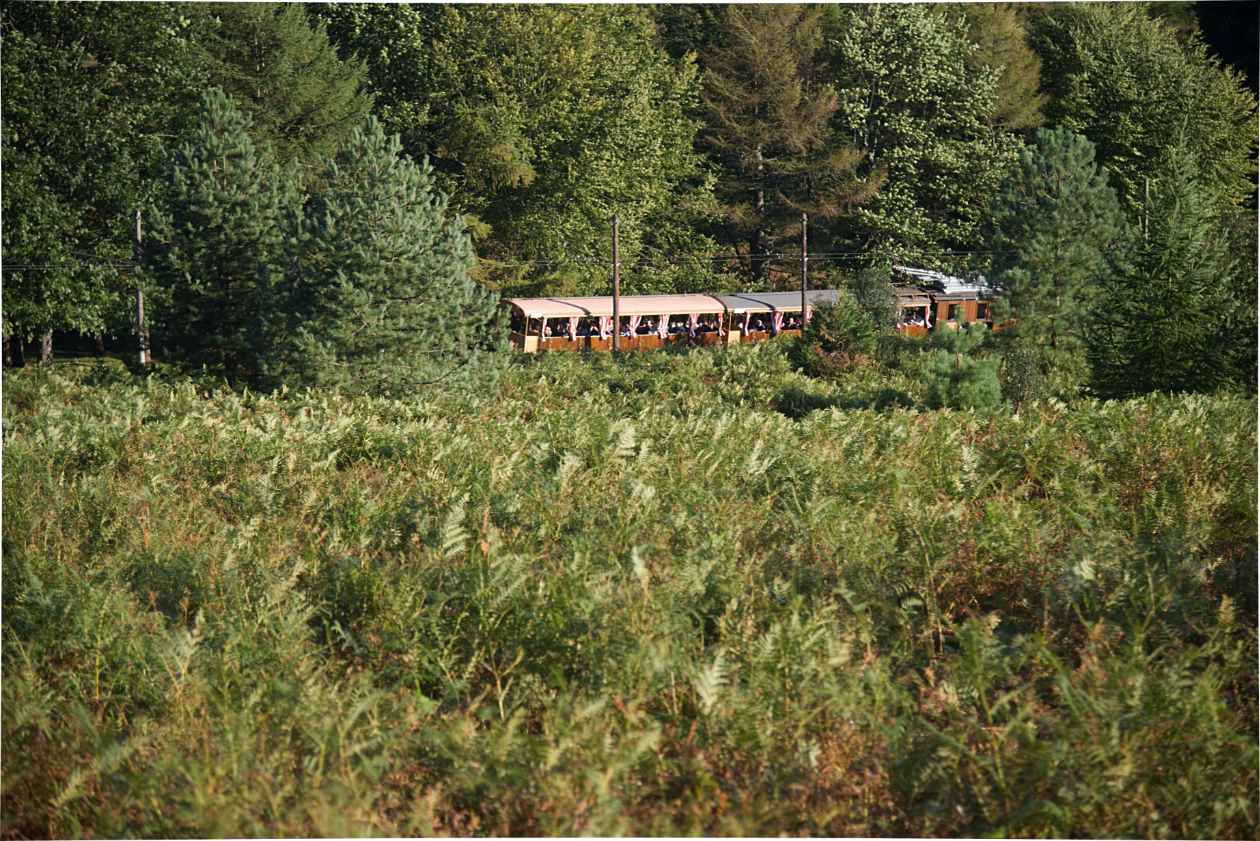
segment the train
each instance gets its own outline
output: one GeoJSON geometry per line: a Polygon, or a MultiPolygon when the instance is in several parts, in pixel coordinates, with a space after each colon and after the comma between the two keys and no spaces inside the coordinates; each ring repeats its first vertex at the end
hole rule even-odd
{"type": "MultiPolygon", "coordinates": [[[[614,297],[501,298],[500,305],[510,309],[510,343],[523,352],[532,353],[543,350],[613,350],[613,329],[619,330],[618,344],[622,350],[649,350],[673,344],[708,346],[758,341],[780,335],[799,335],[802,329],[801,292],[765,292],[733,294],[688,294],[621,296],[618,303],[619,324],[613,325],[614,297]]],[[[981,277],[975,282],[928,270],[896,266],[892,268],[911,280],[894,284],[899,304],[897,330],[914,337],[935,329],[955,328],[964,321],[994,327],[993,311],[994,295],[981,277]]],[[[808,311],[826,302],[838,302],[846,291],[826,289],[805,292],[808,311]]]]}

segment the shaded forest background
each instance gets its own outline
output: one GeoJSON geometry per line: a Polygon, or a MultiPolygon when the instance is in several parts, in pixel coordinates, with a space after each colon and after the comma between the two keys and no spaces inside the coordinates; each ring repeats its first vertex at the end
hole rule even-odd
{"type": "MultiPolygon", "coordinates": [[[[1150,289],[1169,249],[1150,238],[1158,206],[1198,208],[1171,221],[1170,236],[1194,226],[1216,262],[1194,286],[1183,264],[1167,271],[1191,297],[1220,300],[1194,317],[1255,333],[1256,3],[545,6],[23,3],[4,7],[4,330],[6,363],[22,365],[31,341],[49,365],[54,341],[134,341],[135,288],[147,288],[158,350],[189,347],[189,324],[227,323],[201,338],[228,372],[289,369],[297,358],[332,358],[346,347],[316,347],[308,335],[337,327],[353,300],[402,300],[397,278],[341,278],[354,292],[327,292],[336,274],[308,268],[317,252],[280,244],[312,241],[310,211],[333,190],[327,165],[360,129],[398,138],[394,158],[414,161],[453,233],[470,239],[469,264],[430,280],[429,285],[516,295],[608,294],[611,282],[611,216],[620,216],[623,290],[629,294],[777,289],[796,282],[802,214],[809,214],[812,282],[821,286],[848,286],[860,271],[897,262],[986,275],[1026,323],[1047,317],[1064,326],[1036,338],[1053,348],[1090,345],[1099,370],[1133,357],[1133,288],[1150,289]],[[1035,194],[1037,166],[1063,169],[1069,134],[1090,143],[1073,153],[1081,185],[1096,167],[1099,202],[1115,191],[1119,210],[1101,223],[1096,204],[1061,202],[1034,222],[1017,211],[1020,177],[1035,194]],[[215,90],[244,118],[222,150],[223,177],[206,151],[184,148],[206,130],[206,92],[215,90]],[[1027,250],[1054,230],[1115,230],[1070,268],[1027,250]],[[240,255],[208,233],[221,223],[179,215],[198,201],[271,226],[230,234],[265,246],[240,255]],[[273,166],[278,180],[265,197],[248,185],[273,166]],[[173,221],[198,232],[177,251],[173,221]],[[325,301],[320,312],[303,310],[312,295],[325,301]],[[229,177],[228,157],[250,161],[229,177]]],[[[1184,344],[1183,326],[1159,328],[1184,344]]]]}

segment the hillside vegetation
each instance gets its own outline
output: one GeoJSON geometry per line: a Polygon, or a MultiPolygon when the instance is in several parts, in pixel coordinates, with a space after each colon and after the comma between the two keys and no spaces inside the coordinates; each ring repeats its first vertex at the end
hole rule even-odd
{"type": "Polygon", "coordinates": [[[795,372],[778,344],[715,351],[515,360],[499,393],[400,401],[318,391],[257,394],[127,375],[114,369],[4,372],[2,836],[7,838],[475,834],[973,835],[1254,838],[1257,834],[1256,399],[1153,395],[1122,402],[1039,403],[1020,412],[872,410],[877,383],[830,386],[795,372]]]}

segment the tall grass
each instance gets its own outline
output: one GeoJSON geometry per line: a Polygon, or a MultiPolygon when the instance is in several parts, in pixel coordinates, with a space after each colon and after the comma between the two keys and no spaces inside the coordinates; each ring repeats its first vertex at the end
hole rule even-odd
{"type": "Polygon", "coordinates": [[[21,372],[4,374],[2,832],[7,837],[469,834],[1009,835],[1254,837],[1257,831],[1256,402],[1236,398],[1190,397],[1043,405],[1020,414],[861,409],[885,383],[859,377],[831,387],[793,372],[781,349],[771,345],[726,351],[522,359],[499,396],[451,396],[424,403],[346,398],[333,393],[245,394],[111,373],[81,379],[21,372]]]}

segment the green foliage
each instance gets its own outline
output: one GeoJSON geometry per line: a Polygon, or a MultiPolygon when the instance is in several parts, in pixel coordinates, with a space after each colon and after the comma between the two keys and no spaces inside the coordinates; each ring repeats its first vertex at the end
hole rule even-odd
{"type": "Polygon", "coordinates": [[[460,220],[447,218],[447,198],[435,190],[431,168],[402,155],[398,136],[387,137],[375,117],[369,118],[333,158],[325,158],[324,189],[292,211],[282,266],[286,280],[279,317],[272,317],[265,372],[272,381],[289,385],[339,385],[376,394],[405,394],[432,387],[447,389],[495,384],[507,345],[496,297],[476,287],[467,274],[474,261],[470,240],[460,220]]]}
{"type": "Polygon", "coordinates": [[[106,384],[10,371],[4,387],[2,801],[6,836],[618,835],[1081,836],[1248,837],[1256,834],[1255,429],[1255,400],[1206,396],[1045,405],[1015,415],[819,409],[792,420],[773,410],[776,394],[824,402],[773,342],[756,346],[621,356],[548,355],[513,366],[499,395],[436,394],[421,400],[349,398],[328,390],[274,397],[135,378],[106,384]]]}
{"type": "Polygon", "coordinates": [[[870,313],[851,297],[843,295],[837,303],[825,302],[812,310],[812,316],[803,333],[794,343],[791,352],[792,361],[812,376],[829,377],[850,370],[868,360],[876,345],[876,326],[870,313]]]}
{"type": "Polygon", "coordinates": [[[1070,351],[1080,347],[1082,327],[1089,306],[1109,280],[1117,250],[1128,234],[1115,194],[1094,162],[1094,147],[1087,139],[1061,129],[1039,129],[1036,148],[1021,150],[1017,169],[1003,184],[981,233],[989,256],[982,267],[991,286],[1003,297],[997,313],[1015,320],[1003,329],[1042,346],[1070,351]]]}
{"type": "Polygon", "coordinates": [[[1028,35],[1013,6],[995,3],[967,3],[955,5],[950,11],[965,18],[968,37],[978,48],[968,56],[968,64],[975,70],[990,68],[1000,71],[993,107],[992,121],[1005,129],[1030,134],[1045,122],[1043,110],[1050,96],[1041,91],[1041,60],[1028,44],[1028,35]]]}
{"type": "Polygon", "coordinates": [[[870,316],[871,322],[876,330],[885,330],[893,328],[896,324],[898,312],[898,300],[896,291],[891,281],[891,272],[888,266],[863,268],[846,281],[845,288],[854,303],[870,316]]]}
{"type": "Polygon", "coordinates": [[[402,132],[408,153],[429,155],[455,211],[476,218],[480,264],[475,277],[494,288],[548,295],[552,283],[566,285],[568,294],[610,294],[611,218],[620,215],[623,292],[658,292],[661,285],[717,290],[720,282],[706,262],[671,266],[664,260],[677,252],[712,253],[712,240],[697,234],[690,223],[707,205],[708,184],[692,146],[699,81],[690,60],[674,61],[654,46],[654,29],[644,10],[630,6],[449,6],[436,14],[415,9],[382,12],[382,29],[362,20],[368,10],[329,11],[342,21],[329,28],[344,49],[368,56],[370,81],[384,103],[386,129],[402,132]]]}
{"type": "Polygon", "coordinates": [[[367,72],[361,59],[341,60],[330,44],[323,23],[309,21],[301,3],[251,2],[247,3],[213,3],[203,9],[214,17],[215,29],[198,45],[211,83],[225,90],[253,118],[249,134],[257,146],[270,145],[275,159],[285,165],[295,161],[307,183],[318,173],[320,154],[330,154],[361,124],[371,108],[371,96],[361,89],[367,72]]]}
{"type": "Polygon", "coordinates": [[[281,255],[281,212],[297,203],[297,186],[292,174],[273,164],[266,149],[258,152],[247,134],[251,118],[237,110],[230,96],[214,88],[203,96],[196,124],[190,136],[170,154],[162,190],[147,213],[149,226],[142,253],[143,273],[152,292],[153,339],[157,358],[198,368],[206,364],[233,377],[245,375],[258,346],[258,320],[276,306],[270,277],[281,255]]]}
{"type": "Polygon", "coordinates": [[[1002,395],[1011,405],[1016,412],[1021,411],[1035,402],[1049,398],[1050,394],[1045,377],[1042,372],[1044,350],[1031,342],[1018,340],[1013,342],[1007,342],[1002,357],[1000,372],[1000,382],[1002,395]]]}
{"type": "Polygon", "coordinates": [[[1106,396],[1128,396],[1154,391],[1183,392],[1210,391],[1229,385],[1247,385],[1232,379],[1236,371],[1230,359],[1235,340],[1230,336],[1232,316],[1239,304],[1230,295],[1237,284],[1234,276],[1254,277],[1254,261],[1247,270],[1229,261],[1220,221],[1209,199],[1202,194],[1194,172],[1194,158],[1186,153],[1154,187],[1148,234],[1134,266],[1119,276],[1099,308],[1097,323],[1092,326],[1090,347],[1095,390],[1106,396]]]}
{"type": "Polygon", "coordinates": [[[973,67],[969,60],[976,48],[961,25],[925,5],[906,4],[830,5],[827,27],[838,105],[832,126],[866,154],[857,176],[866,179],[881,171],[887,178],[873,199],[857,211],[845,215],[837,231],[877,255],[929,257],[944,248],[974,244],[989,203],[1021,144],[1018,139],[994,127],[995,98],[1001,71],[991,67],[973,67]]]}
{"type": "Polygon", "coordinates": [[[924,376],[928,389],[929,405],[934,408],[969,409],[989,411],[1000,407],[1002,394],[998,373],[1003,359],[997,355],[979,357],[973,355],[984,347],[989,334],[988,328],[981,324],[968,325],[963,322],[956,330],[938,330],[943,346],[929,357],[924,367],[924,376]]]}
{"type": "Polygon", "coordinates": [[[1173,29],[1148,15],[1145,4],[1073,3],[1056,5],[1035,20],[1032,43],[1043,59],[1043,81],[1052,98],[1046,110],[1048,120],[1064,129],[1085,135],[1097,145],[1099,163],[1108,170],[1126,213],[1135,223],[1143,211],[1144,179],[1167,169],[1183,136],[1187,147],[1200,161],[1200,178],[1206,201],[1236,204],[1254,195],[1256,99],[1241,74],[1212,57],[1197,35],[1182,45],[1173,29]]]}
{"type": "Polygon", "coordinates": [[[134,299],[134,280],[122,277],[112,262],[133,257],[134,214],[149,188],[149,174],[161,161],[162,141],[178,128],[202,77],[193,63],[190,43],[199,29],[172,4],[81,3],[6,3],[0,13],[3,114],[4,188],[3,192],[4,334],[30,339],[58,330],[92,333],[127,326],[134,299]]]}
{"type": "Polygon", "coordinates": [[[1221,326],[1219,337],[1225,345],[1226,365],[1231,380],[1250,394],[1257,394],[1257,376],[1260,372],[1257,356],[1258,344],[1255,338],[1260,332],[1260,303],[1257,298],[1260,287],[1256,272],[1260,267],[1260,249],[1257,244],[1257,235],[1260,231],[1256,211],[1252,209],[1227,213],[1222,220],[1221,237],[1225,245],[1222,262],[1218,269],[1231,283],[1230,295],[1234,305],[1221,326]]]}
{"type": "Polygon", "coordinates": [[[854,173],[861,152],[833,137],[829,123],[837,105],[833,87],[824,83],[822,8],[793,4],[747,5],[726,5],[721,15],[720,38],[707,53],[703,100],[708,124],[701,141],[714,151],[723,171],[717,189],[723,207],[723,227],[744,268],[746,283],[753,289],[767,285],[770,255],[799,234],[801,212],[828,219],[863,202],[879,187],[880,175],[861,181],[854,173]]]}

